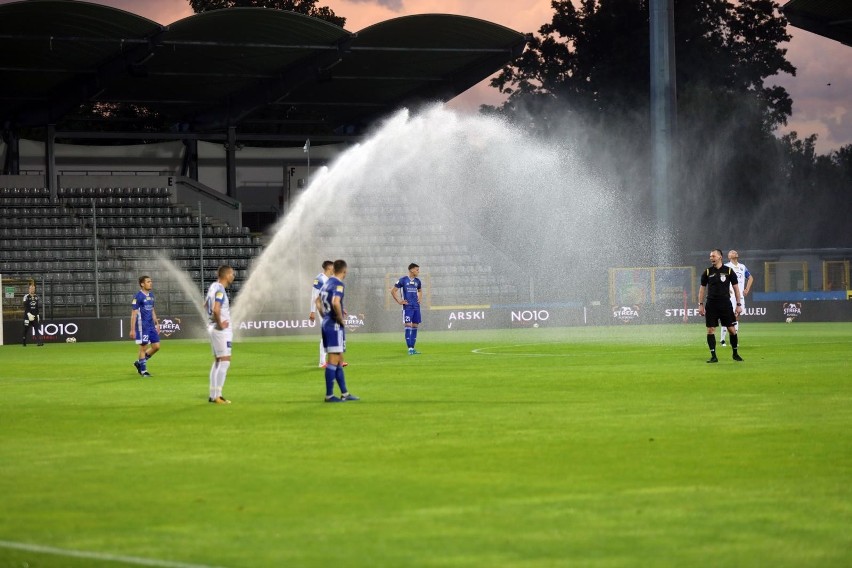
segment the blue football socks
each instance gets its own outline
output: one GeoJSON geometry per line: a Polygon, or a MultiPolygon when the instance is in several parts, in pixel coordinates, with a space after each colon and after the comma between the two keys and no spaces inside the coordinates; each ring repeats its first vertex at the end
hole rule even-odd
{"type": "Polygon", "coordinates": [[[335,378],[342,394],[348,392],[345,382],[344,375],[344,371],[342,366],[337,366],[336,369],[335,378]]]}
{"type": "Polygon", "coordinates": [[[334,384],[337,372],[339,368],[338,366],[328,363],[325,369],[326,395],[326,397],[331,397],[334,393],[334,384]]]}

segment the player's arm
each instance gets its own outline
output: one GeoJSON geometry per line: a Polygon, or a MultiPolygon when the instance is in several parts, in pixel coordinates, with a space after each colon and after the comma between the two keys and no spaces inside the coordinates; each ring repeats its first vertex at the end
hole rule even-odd
{"type": "Polygon", "coordinates": [[[159,329],[160,321],[156,313],[155,309],[152,309],[152,314],[155,325],[155,327],[156,325],[159,329]]]}
{"type": "Polygon", "coordinates": [[[742,296],[739,283],[736,278],[735,273],[731,284],[733,289],[736,300],[736,307],[734,311],[736,315],[742,313],[742,296]]]}
{"type": "Polygon", "coordinates": [[[418,287],[417,291],[418,305],[421,305],[422,303],[422,287],[418,287]]]}
{"type": "MultiPolygon", "coordinates": [[[[315,311],[319,313],[320,317],[324,317],[325,313],[324,312],[322,303],[321,298],[318,294],[314,300],[315,311]]],[[[313,316],[311,319],[313,320],[313,316]]]]}
{"type": "Polygon", "coordinates": [[[212,314],[215,324],[216,328],[219,330],[223,330],[228,328],[230,322],[223,322],[221,319],[221,311],[222,301],[216,300],[213,305],[212,314]]]}
{"type": "Polygon", "coordinates": [[[321,305],[318,303],[319,295],[319,291],[316,287],[312,287],[311,296],[311,307],[309,317],[310,321],[315,321],[315,312],[320,311],[320,315],[322,318],[322,311],[317,308],[321,305]]]}
{"type": "Polygon", "coordinates": [[[403,299],[401,301],[398,293],[399,289],[396,284],[390,288],[390,290],[391,294],[394,299],[399,305],[403,305],[407,304],[407,301],[403,299]]]}
{"type": "Polygon", "coordinates": [[[139,317],[139,310],[134,307],[131,312],[130,333],[130,338],[135,340],[135,333],[136,327],[137,317],[139,317]]]}
{"type": "Polygon", "coordinates": [[[25,321],[30,322],[28,321],[33,321],[32,314],[29,312],[28,299],[29,294],[25,294],[23,298],[22,304],[24,312],[24,317],[25,321]]]}
{"type": "Polygon", "coordinates": [[[752,287],[754,282],[754,278],[750,272],[746,271],[745,277],[746,281],[745,287],[743,292],[743,296],[748,295],[752,287]]]}
{"type": "Polygon", "coordinates": [[[699,314],[703,316],[705,311],[704,300],[705,302],[706,285],[702,284],[699,289],[698,300],[698,304],[699,314]]]}
{"type": "Polygon", "coordinates": [[[341,298],[338,296],[334,296],[332,299],[332,307],[336,322],[341,326],[345,325],[341,303],[341,298]]]}

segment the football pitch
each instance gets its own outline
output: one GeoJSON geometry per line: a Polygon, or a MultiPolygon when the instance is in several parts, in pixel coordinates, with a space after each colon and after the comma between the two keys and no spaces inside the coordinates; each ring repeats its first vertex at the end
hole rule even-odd
{"type": "Polygon", "coordinates": [[[852,324],[743,324],[739,364],[731,360],[730,349],[719,348],[720,363],[710,365],[701,325],[681,325],[458,332],[420,331],[417,347],[423,355],[407,356],[403,334],[349,334],[346,380],[361,401],[325,405],[323,371],[317,368],[317,337],[238,341],[224,393],[232,406],[207,404],[207,375],[212,359],[207,342],[166,340],[149,365],[153,378],[140,379],[132,365],[136,347],[130,342],[0,347],[0,567],[183,567],[388,566],[517,567],[584,566],[851,566],[852,556],[852,324]]]}

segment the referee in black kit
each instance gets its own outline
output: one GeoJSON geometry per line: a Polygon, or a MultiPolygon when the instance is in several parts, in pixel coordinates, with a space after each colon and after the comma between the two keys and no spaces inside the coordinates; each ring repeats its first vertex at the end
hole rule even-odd
{"type": "MultiPolygon", "coordinates": [[[[24,318],[23,323],[23,347],[27,346],[28,335],[30,334],[30,328],[38,329],[37,325],[41,322],[40,313],[41,302],[39,297],[36,293],[36,288],[35,283],[31,281],[29,285],[28,292],[23,299],[24,318]]],[[[43,346],[43,338],[40,334],[38,337],[38,346],[43,346]]]]}
{"type": "Polygon", "coordinates": [[[737,352],[738,340],[735,324],[738,316],[742,311],[742,300],[736,274],[732,268],[723,265],[723,257],[721,249],[714,249],[710,253],[711,266],[702,273],[699,294],[699,314],[704,316],[707,328],[707,342],[710,349],[711,357],[706,363],[717,363],[715,329],[718,322],[727,328],[730,338],[734,361],[744,361],[737,352]],[[730,300],[730,290],[732,286],[736,297],[736,311],[732,308],[730,300]]]}

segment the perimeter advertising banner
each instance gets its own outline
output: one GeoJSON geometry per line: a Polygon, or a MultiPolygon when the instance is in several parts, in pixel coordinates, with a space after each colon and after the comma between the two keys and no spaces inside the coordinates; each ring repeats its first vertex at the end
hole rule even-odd
{"type": "Polygon", "coordinates": [[[537,305],[503,306],[479,306],[470,308],[444,309],[430,310],[424,313],[424,325],[429,329],[454,331],[480,329],[559,327],[583,325],[589,323],[587,310],[581,306],[571,306],[542,304],[537,305]]]}
{"type": "MultiPolygon", "coordinates": [[[[852,301],[809,301],[789,302],[785,301],[753,302],[746,301],[745,312],[740,316],[742,321],[763,322],[786,322],[791,323],[795,321],[810,322],[829,322],[852,321],[852,301]]],[[[645,310],[645,323],[684,323],[684,316],[688,322],[704,322],[704,317],[699,315],[697,306],[685,309],[681,306],[667,305],[655,305],[645,310]]]]}
{"type": "MultiPolygon", "coordinates": [[[[465,308],[424,310],[421,328],[425,331],[450,331],[490,329],[537,328],[595,325],[628,325],[670,323],[684,323],[703,324],[704,318],[698,314],[698,307],[659,303],[648,305],[603,306],[555,305],[549,304],[514,306],[480,306],[465,308]]],[[[89,341],[132,341],[129,336],[129,318],[70,318],[45,320],[39,326],[31,327],[28,343],[33,346],[38,342],[37,335],[42,335],[45,343],[70,343],[89,341]]],[[[852,321],[852,301],[773,301],[769,302],[747,302],[742,322],[811,322],[852,321]]],[[[319,320],[313,321],[301,314],[281,314],[273,316],[263,315],[241,321],[232,322],[237,338],[297,335],[320,335],[319,320]]],[[[346,333],[402,331],[403,326],[399,311],[377,309],[373,311],[353,311],[346,316],[346,333]]],[[[206,330],[196,316],[161,316],[161,340],[206,338],[206,330]]],[[[23,321],[4,319],[2,328],[5,344],[20,344],[23,332],[23,321]]]]}
{"type": "MultiPolygon", "coordinates": [[[[46,319],[36,326],[30,326],[28,344],[37,345],[40,336],[44,343],[71,343],[93,341],[112,341],[129,340],[129,318],[67,318],[65,319],[46,319]]],[[[161,340],[204,337],[204,331],[198,323],[190,323],[191,319],[179,316],[161,317],[161,340]]],[[[23,321],[6,319],[3,323],[3,333],[6,344],[21,344],[24,330],[23,321]]]]}
{"type": "MultiPolygon", "coordinates": [[[[313,322],[302,314],[284,313],[286,314],[262,315],[257,315],[248,319],[233,322],[235,334],[239,337],[253,337],[299,335],[320,335],[320,328],[321,320],[317,316],[313,322]]],[[[370,318],[363,312],[348,312],[345,321],[346,332],[356,332],[361,330],[378,331],[375,329],[369,329],[368,323],[372,323],[370,318]]]]}

